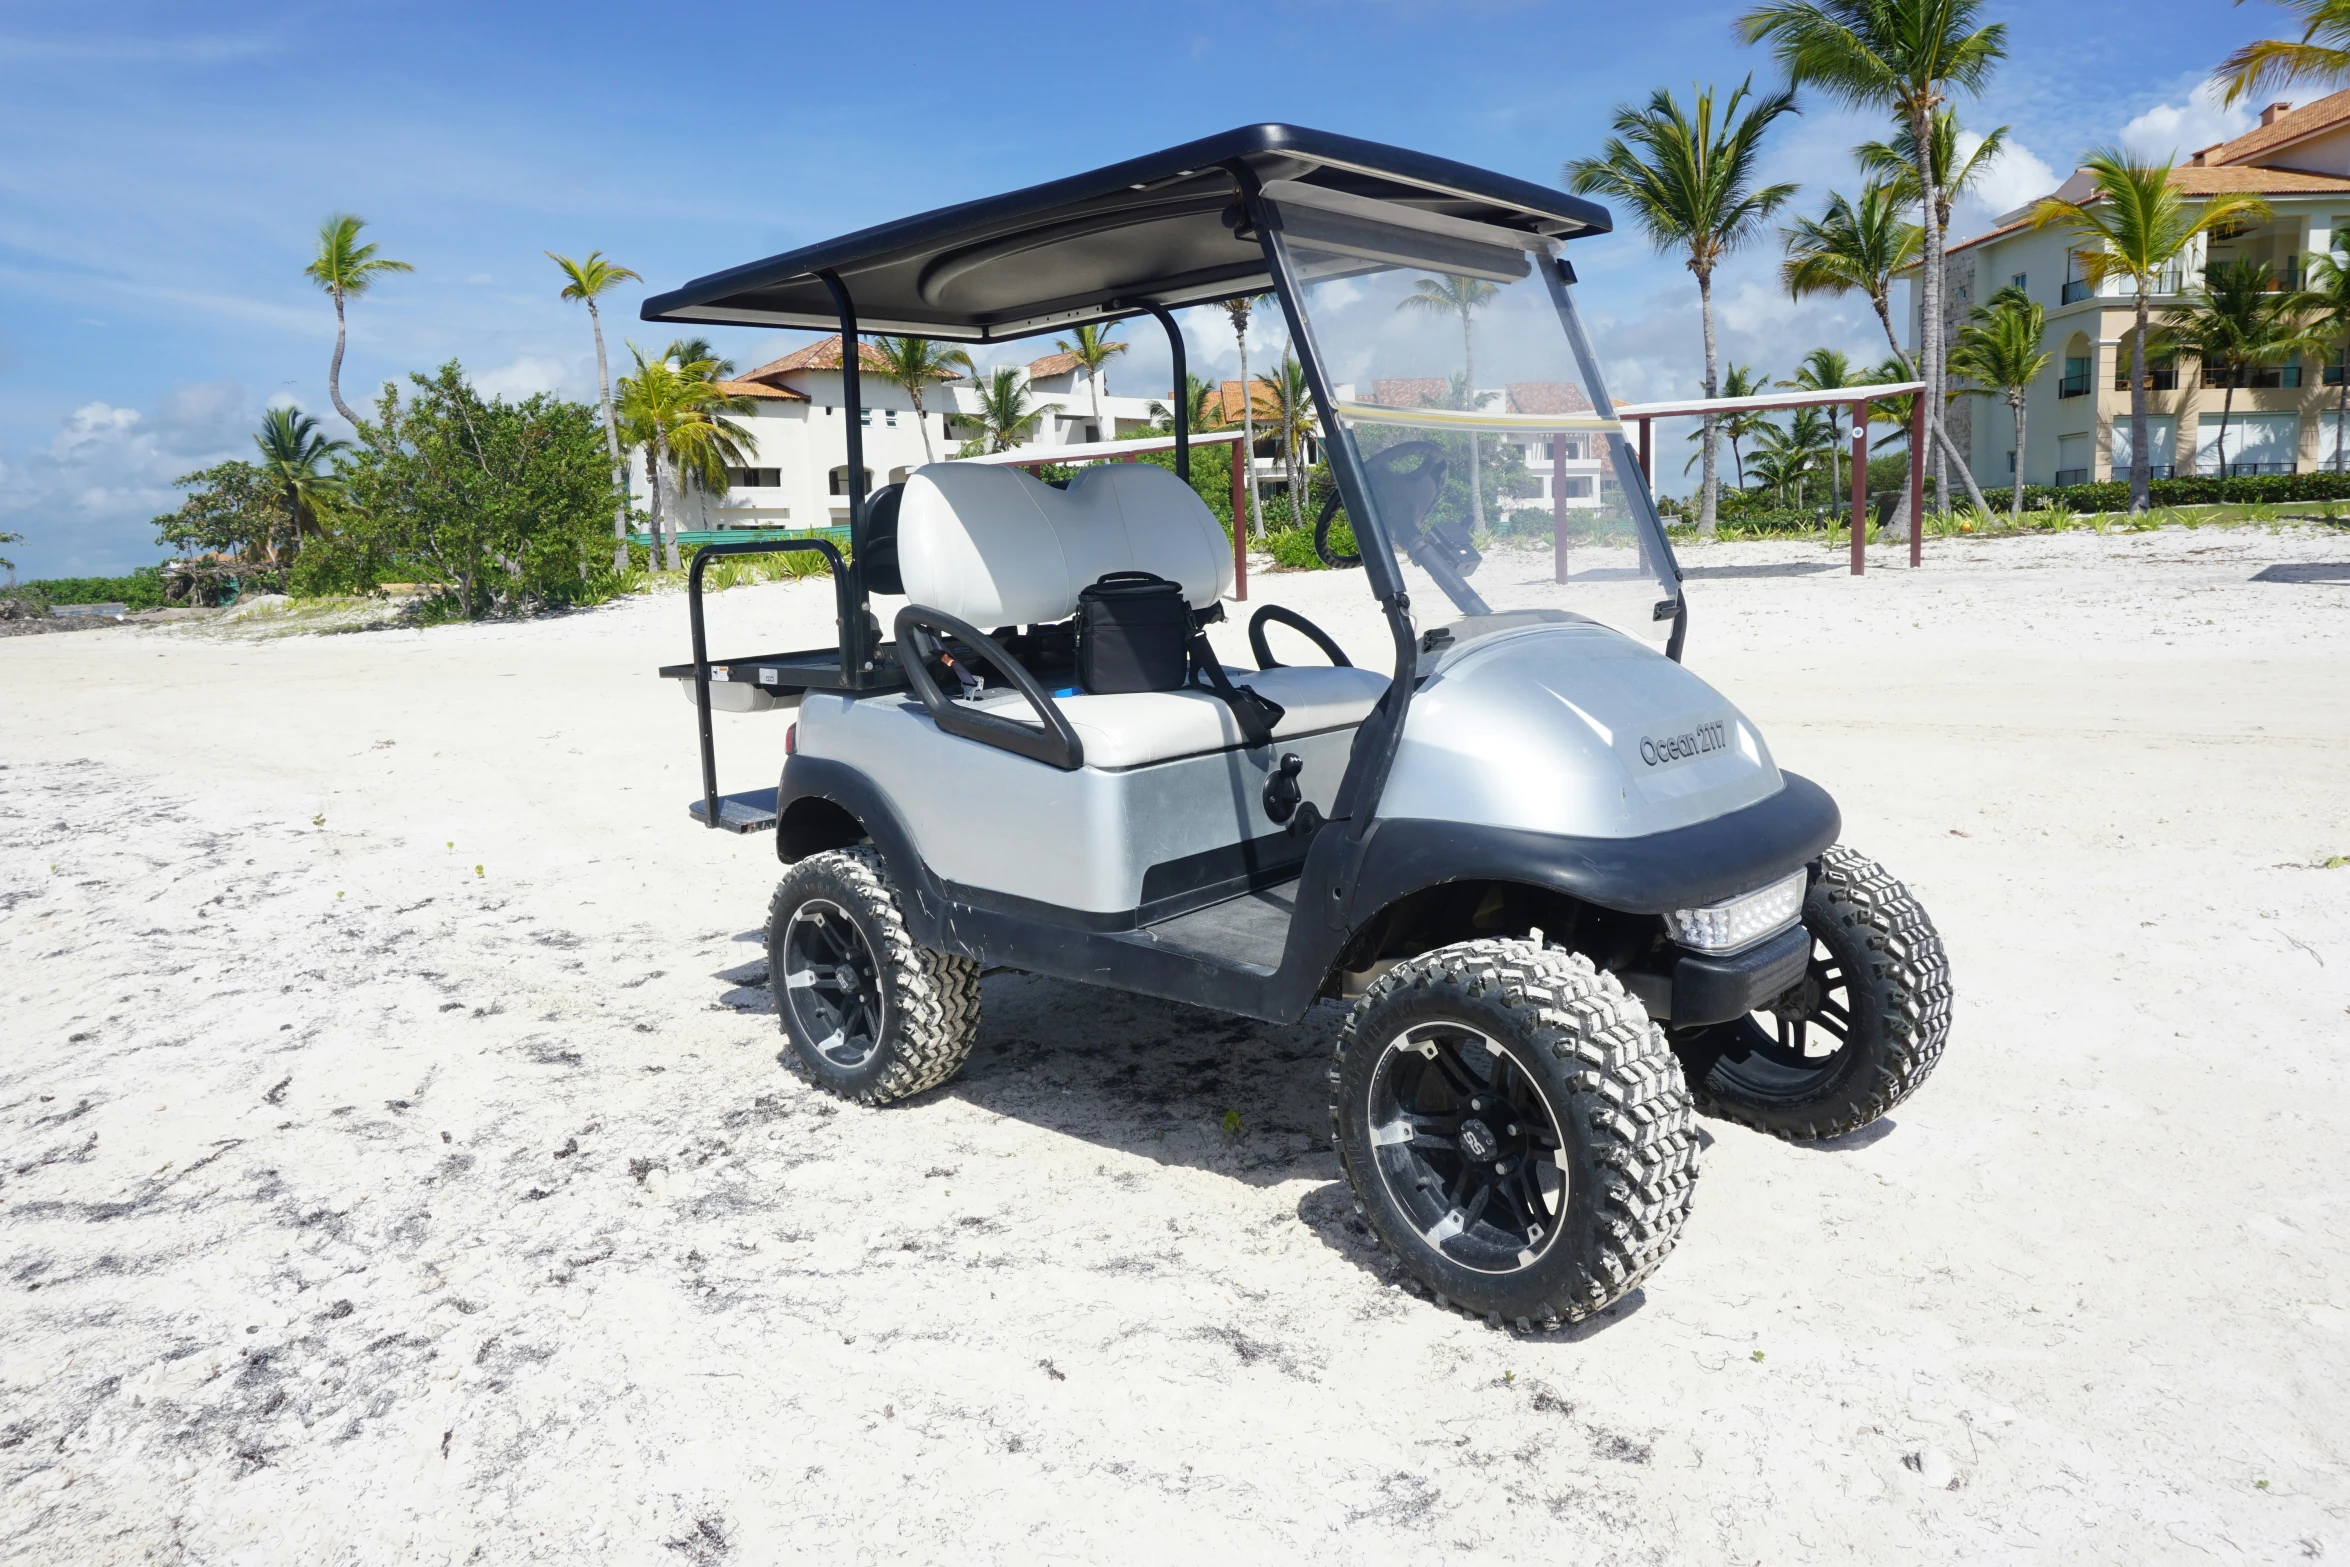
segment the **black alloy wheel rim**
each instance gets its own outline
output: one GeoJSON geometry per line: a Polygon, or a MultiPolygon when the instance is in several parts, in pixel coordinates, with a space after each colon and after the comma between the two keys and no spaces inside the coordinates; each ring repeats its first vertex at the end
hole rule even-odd
{"type": "Polygon", "coordinates": [[[862,931],[838,904],[813,898],[795,909],[787,926],[782,954],[785,1006],[794,1039],[832,1067],[851,1072],[867,1064],[879,1048],[884,1026],[884,1004],[880,987],[878,962],[862,931]]]}
{"type": "Polygon", "coordinates": [[[1799,1093],[1839,1068],[1847,1058],[1853,1026],[1849,983],[1842,960],[1815,936],[1812,956],[1803,979],[1750,1016],[1740,1029],[1742,1052],[1726,1055],[1718,1068],[1748,1088],[1762,1093],[1799,1093]]]}
{"type": "Polygon", "coordinates": [[[1389,1197],[1428,1247],[1456,1266],[1487,1274],[1509,1274],[1536,1265],[1559,1239],[1570,1192],[1561,1125],[1544,1092],[1506,1046],[1463,1023],[1439,1022],[1411,1026],[1389,1042],[1372,1074],[1367,1096],[1371,1153],[1389,1197]]]}

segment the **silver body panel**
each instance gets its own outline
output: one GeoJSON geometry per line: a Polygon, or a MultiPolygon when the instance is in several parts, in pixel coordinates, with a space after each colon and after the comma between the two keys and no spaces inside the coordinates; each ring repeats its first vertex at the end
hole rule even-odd
{"type": "Polygon", "coordinates": [[[1629,838],[1695,824],[1767,798],[1783,787],[1778,771],[1755,726],[1704,681],[1637,641],[1596,623],[1563,619],[1484,635],[1446,651],[1416,689],[1378,815],[1388,818],[1430,818],[1567,836],[1629,838]]]}
{"type": "Polygon", "coordinates": [[[1264,813],[1260,796],[1275,755],[1294,751],[1305,763],[1299,779],[1303,797],[1328,812],[1347,764],[1353,728],[1279,739],[1271,751],[1221,750],[1128,769],[1058,769],[980,742],[941,732],[912,697],[850,698],[834,693],[809,692],[800,708],[797,748],[800,755],[838,760],[872,777],[896,808],[925,864],[947,881],[1086,912],[1121,913],[1138,908],[1149,867],[1281,831],[1264,813]]]}

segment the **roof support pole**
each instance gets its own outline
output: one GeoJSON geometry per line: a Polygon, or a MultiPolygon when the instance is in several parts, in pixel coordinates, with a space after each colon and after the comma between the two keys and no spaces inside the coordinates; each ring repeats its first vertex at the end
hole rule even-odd
{"type": "Polygon", "coordinates": [[[1854,546],[1854,563],[1852,569],[1856,574],[1861,570],[1860,541],[1865,539],[1868,453],[1868,412],[1870,405],[1866,400],[1851,404],[1853,439],[1852,456],[1851,523],[1854,546]]]}
{"type": "Polygon", "coordinates": [[[1569,574],[1567,530],[1564,484],[1565,480],[1564,455],[1566,444],[1564,436],[1554,436],[1551,441],[1552,472],[1551,479],[1554,531],[1554,582],[1561,584],[1567,583],[1569,574]]]}
{"type": "Polygon", "coordinates": [[[1638,421],[1638,440],[1637,447],[1639,466],[1644,477],[1648,480],[1653,492],[1653,474],[1651,440],[1652,420],[1641,417],[1638,421]]]}
{"type": "Polygon", "coordinates": [[[870,671],[876,652],[867,638],[868,613],[862,563],[865,555],[866,493],[862,432],[861,347],[854,305],[848,290],[835,272],[827,268],[817,274],[827,287],[836,309],[840,326],[846,454],[846,481],[852,556],[844,569],[850,574],[838,631],[845,669],[854,672],[870,671]]]}
{"type": "Polygon", "coordinates": [[[1245,439],[1231,443],[1231,505],[1234,570],[1234,597],[1236,602],[1245,602],[1247,598],[1247,555],[1246,530],[1247,514],[1243,463],[1250,457],[1245,439]]]}
{"type": "Polygon", "coordinates": [[[1159,320],[1168,335],[1171,357],[1173,428],[1175,440],[1175,472],[1188,483],[1190,478],[1188,377],[1185,341],[1181,329],[1169,311],[1161,305],[1151,304],[1145,307],[1159,320]]]}

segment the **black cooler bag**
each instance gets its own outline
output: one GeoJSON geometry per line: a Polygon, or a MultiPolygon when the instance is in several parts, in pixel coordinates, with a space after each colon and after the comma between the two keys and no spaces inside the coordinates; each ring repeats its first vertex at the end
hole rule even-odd
{"type": "Polygon", "coordinates": [[[1180,585],[1144,571],[1109,572],[1080,593],[1076,647],[1077,683],[1086,694],[1108,694],[1177,690],[1186,684],[1190,644],[1195,632],[1191,611],[1180,585]]]}

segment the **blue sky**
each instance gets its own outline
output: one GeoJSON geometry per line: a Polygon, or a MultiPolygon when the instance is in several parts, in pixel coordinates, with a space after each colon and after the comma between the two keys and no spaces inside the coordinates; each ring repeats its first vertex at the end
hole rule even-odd
{"type": "MultiPolygon", "coordinates": [[[[1553,183],[1564,159],[1596,149],[1616,102],[1771,69],[1730,35],[1737,5],[1440,4],[1395,0],[1199,0],[1179,7],[800,4],[679,9],[587,3],[65,4],[15,0],[0,17],[0,530],[28,536],[4,552],[26,577],[119,571],[161,557],[146,519],[176,504],[175,475],[250,448],[248,435],[267,402],[294,402],[338,426],[325,394],[332,307],[299,275],[320,218],[336,208],[362,213],[387,252],[417,267],[356,304],[344,394],[357,407],[382,380],[457,357],[490,390],[592,393],[593,355],[584,311],[562,304],[544,251],[603,250],[657,287],[861,225],[1093,166],[1235,124],[1276,118],[1411,146],[1553,183]]],[[[2224,51],[2283,22],[2274,8],[2212,0],[2077,0],[2065,6],[1991,5],[2011,33],[2011,58],[1967,123],[2010,126],[2018,148],[1961,227],[2042,192],[2085,146],[2123,136],[2157,154],[2207,144],[2246,122],[2213,109],[2198,85],[2224,51]]],[[[1691,392],[1701,376],[1694,284],[1629,232],[1577,249],[1583,300],[1619,398],[1691,392]]],[[[1816,343],[1880,358],[1882,341],[1863,302],[1790,304],[1772,288],[1769,253],[1736,261],[1717,284],[1725,354],[1780,374],[1816,343]]],[[[1848,147],[1884,128],[1815,102],[1772,145],[1771,176],[1804,182],[1804,206],[1851,178],[1848,147]]],[[[1138,392],[1162,383],[1166,360],[1144,340],[1115,375],[1138,392]]],[[[713,336],[746,365],[796,340],[740,330],[713,336]]],[[[610,337],[667,341],[635,318],[636,290],[612,300],[610,337]]]]}

